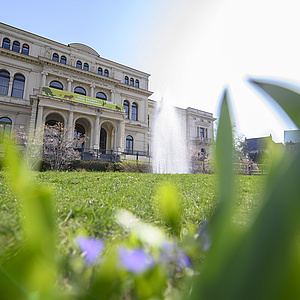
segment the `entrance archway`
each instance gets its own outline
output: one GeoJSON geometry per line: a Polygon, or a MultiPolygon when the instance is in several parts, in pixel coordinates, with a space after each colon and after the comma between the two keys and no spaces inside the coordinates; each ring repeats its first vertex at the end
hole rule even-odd
{"type": "Polygon", "coordinates": [[[110,151],[114,149],[116,143],[115,140],[115,134],[116,128],[114,123],[110,121],[105,120],[104,122],[100,124],[101,126],[100,134],[100,138],[99,149],[102,150],[110,151]]]}
{"type": "Polygon", "coordinates": [[[77,124],[75,125],[74,134],[74,147],[77,148],[84,148],[84,143],[85,129],[81,124],[77,124]]]}
{"type": "MultiPolygon", "coordinates": [[[[82,144],[82,147],[81,148],[88,148],[90,147],[91,139],[90,141],[91,133],[91,124],[89,119],[80,117],[78,118],[77,118],[75,122],[74,133],[74,140],[75,144],[77,143],[82,144]]],[[[80,148],[79,146],[77,147],[80,148]]]]}
{"type": "Polygon", "coordinates": [[[57,113],[51,113],[49,114],[48,114],[45,121],[45,125],[52,126],[54,126],[58,124],[59,123],[61,123],[63,127],[64,123],[64,119],[63,116],[57,113]]]}
{"type": "Polygon", "coordinates": [[[103,128],[101,128],[100,135],[100,151],[105,153],[107,148],[107,133],[105,129],[103,128]]]}
{"type": "Polygon", "coordinates": [[[51,152],[55,151],[53,149],[57,147],[61,144],[62,141],[64,141],[65,134],[64,129],[64,121],[63,117],[59,114],[55,113],[50,113],[46,118],[45,122],[44,133],[44,146],[48,149],[52,149],[51,152]]]}

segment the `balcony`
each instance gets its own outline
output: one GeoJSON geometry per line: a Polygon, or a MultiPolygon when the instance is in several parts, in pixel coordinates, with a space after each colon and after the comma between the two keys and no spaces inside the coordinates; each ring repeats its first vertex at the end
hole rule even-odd
{"type": "Polygon", "coordinates": [[[211,142],[212,139],[211,138],[203,137],[198,136],[198,137],[193,138],[193,140],[200,143],[200,142],[203,143],[207,143],[207,144],[211,142]]]}

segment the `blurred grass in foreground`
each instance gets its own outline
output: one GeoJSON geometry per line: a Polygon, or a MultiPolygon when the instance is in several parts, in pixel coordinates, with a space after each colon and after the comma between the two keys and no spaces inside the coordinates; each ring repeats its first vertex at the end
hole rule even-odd
{"type": "MultiPolygon", "coordinates": [[[[232,173],[227,171],[232,160],[231,126],[231,119],[228,101],[228,94],[225,90],[223,97],[216,144],[216,153],[220,193],[218,209],[211,223],[213,243],[198,277],[194,282],[191,299],[257,299],[300,299],[300,264],[299,239],[300,187],[299,183],[300,173],[300,155],[299,150],[292,154],[273,157],[271,169],[267,179],[263,197],[263,204],[250,227],[244,228],[238,227],[232,220],[232,214],[234,182],[232,173]]],[[[263,83],[259,81],[252,82],[266,91],[281,105],[298,127],[300,126],[300,95],[279,86],[263,83]]]]}
{"type": "MultiPolygon", "coordinates": [[[[33,176],[11,143],[6,143],[7,153],[5,162],[8,176],[13,191],[21,200],[21,215],[22,227],[25,237],[19,251],[1,265],[0,280],[1,299],[165,299],[226,299],[230,300],[251,299],[300,299],[299,217],[300,207],[299,197],[300,193],[300,149],[288,155],[275,155],[265,185],[262,204],[247,226],[241,226],[235,219],[239,188],[234,185],[238,181],[232,171],[233,156],[232,129],[229,100],[229,93],[224,91],[221,101],[221,109],[216,144],[216,166],[219,191],[217,208],[210,219],[207,227],[199,227],[200,247],[193,236],[195,232],[185,232],[184,223],[185,207],[180,198],[180,193],[170,186],[163,187],[157,192],[158,202],[162,205],[149,210],[149,216],[160,211],[160,228],[142,222],[130,214],[125,213],[119,222],[129,230],[128,239],[124,239],[121,246],[104,246],[103,240],[91,239],[85,229],[81,232],[80,243],[77,247],[75,242],[69,256],[61,257],[57,254],[57,219],[51,192],[37,184],[33,176]],[[205,257],[203,264],[196,264],[191,267],[188,257],[192,252],[205,257]],[[203,253],[203,245],[208,245],[203,253]],[[157,238],[149,239],[150,234],[157,238]]],[[[286,111],[298,127],[300,126],[300,95],[281,87],[257,81],[251,81],[270,94],[286,111]]],[[[101,206],[106,208],[105,215],[115,214],[108,201],[101,206]]],[[[65,220],[81,209],[77,203],[68,213],[65,220]]],[[[121,208],[127,196],[123,198],[114,198],[121,208]]],[[[119,188],[117,183],[108,194],[112,195],[119,188]]],[[[140,202],[133,198],[132,211],[140,202]]],[[[196,211],[202,209],[194,205],[196,211]]]]}

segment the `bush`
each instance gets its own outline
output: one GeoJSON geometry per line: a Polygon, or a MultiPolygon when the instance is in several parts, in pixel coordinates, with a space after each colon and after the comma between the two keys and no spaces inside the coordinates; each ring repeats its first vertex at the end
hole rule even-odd
{"type": "Polygon", "coordinates": [[[125,160],[116,164],[118,164],[118,166],[119,170],[123,172],[142,173],[149,173],[152,171],[151,164],[148,162],[141,162],[137,160],[133,161],[129,160],[125,160]]]}
{"type": "MultiPolygon", "coordinates": [[[[96,161],[82,160],[72,160],[68,162],[68,168],[65,170],[72,171],[87,171],[110,172],[121,172],[144,173],[151,173],[151,164],[147,162],[131,161],[128,160],[120,162],[110,162],[95,160],[96,161]]],[[[40,171],[52,170],[52,164],[49,160],[43,159],[41,164],[40,171]]]]}
{"type": "MultiPolygon", "coordinates": [[[[118,171],[122,171],[118,164],[114,162],[95,161],[81,160],[71,160],[73,161],[69,161],[67,171],[91,171],[106,172],[108,171],[113,172],[118,171]]],[[[48,160],[44,159],[41,164],[40,171],[44,171],[51,170],[51,165],[48,160]]]]}

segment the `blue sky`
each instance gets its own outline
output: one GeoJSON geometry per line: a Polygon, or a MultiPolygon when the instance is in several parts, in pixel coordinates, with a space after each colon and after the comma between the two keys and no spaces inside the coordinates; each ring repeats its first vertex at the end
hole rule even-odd
{"type": "Polygon", "coordinates": [[[150,81],[150,90],[154,92],[152,99],[159,100],[167,87],[173,104],[182,108],[191,107],[211,112],[216,115],[220,96],[224,87],[229,87],[239,133],[249,138],[272,135],[275,141],[283,141],[284,129],[295,129],[294,125],[277,110],[273,111],[271,102],[265,100],[247,84],[246,77],[251,76],[258,78],[271,78],[288,81],[300,86],[300,41],[299,37],[300,19],[298,15],[300,4],[298,0],[254,0],[250,1],[230,0],[116,0],[58,1],[44,2],[30,0],[26,1],[14,0],[1,3],[0,21],[5,23],[65,44],[76,42],[86,44],[93,48],[103,57],[151,74],[150,81]]]}

